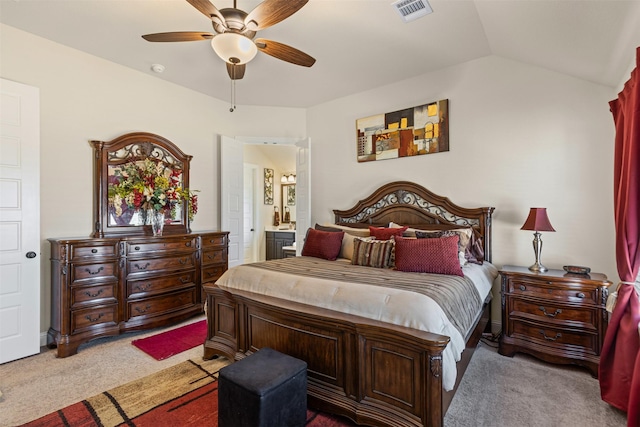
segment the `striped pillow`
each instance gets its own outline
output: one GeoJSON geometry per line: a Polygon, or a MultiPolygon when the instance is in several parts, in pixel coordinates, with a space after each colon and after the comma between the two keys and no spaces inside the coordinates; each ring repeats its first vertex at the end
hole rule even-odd
{"type": "Polygon", "coordinates": [[[379,268],[385,268],[389,267],[389,263],[394,244],[393,240],[365,240],[355,237],[353,255],[351,261],[352,265],[358,265],[379,268]]]}

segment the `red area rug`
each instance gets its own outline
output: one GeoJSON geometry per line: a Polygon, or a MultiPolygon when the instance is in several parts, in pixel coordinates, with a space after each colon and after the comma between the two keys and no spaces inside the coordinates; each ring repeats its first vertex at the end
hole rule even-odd
{"type": "MultiPolygon", "coordinates": [[[[204,426],[217,427],[218,407],[218,371],[229,363],[224,357],[214,360],[197,362],[189,360],[151,375],[92,397],[25,424],[26,427],[92,427],[96,426],[111,427],[119,426],[126,427],[199,427],[204,426]]],[[[308,409],[306,427],[344,427],[355,426],[350,420],[308,409]]]]}
{"type": "Polygon", "coordinates": [[[207,328],[206,320],[202,320],[188,325],[165,332],[149,337],[132,341],[132,344],[157,360],[163,360],[199,345],[203,344],[206,338],[207,328]]]}

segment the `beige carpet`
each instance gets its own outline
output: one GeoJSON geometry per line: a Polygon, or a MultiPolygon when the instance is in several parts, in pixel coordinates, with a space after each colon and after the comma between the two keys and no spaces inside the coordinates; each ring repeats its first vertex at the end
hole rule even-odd
{"type": "Polygon", "coordinates": [[[612,407],[600,399],[599,383],[585,369],[548,364],[526,355],[517,354],[512,358],[499,355],[495,349],[481,342],[476,350],[448,411],[445,418],[445,427],[626,427],[626,414],[612,407]]]}
{"type": "MultiPolygon", "coordinates": [[[[530,426],[561,427],[626,427],[626,416],[600,400],[598,382],[584,370],[547,364],[522,354],[511,358],[501,356],[491,347],[481,344],[475,353],[458,391],[445,418],[445,427],[526,427],[530,426]]],[[[190,359],[202,360],[202,346],[158,362],[132,345],[130,341],[203,319],[197,317],[179,325],[143,332],[132,333],[113,338],[102,338],[82,346],[77,355],[57,360],[54,351],[45,349],[41,354],[0,365],[0,427],[14,426],[30,421],[94,395],[190,359]]]]}

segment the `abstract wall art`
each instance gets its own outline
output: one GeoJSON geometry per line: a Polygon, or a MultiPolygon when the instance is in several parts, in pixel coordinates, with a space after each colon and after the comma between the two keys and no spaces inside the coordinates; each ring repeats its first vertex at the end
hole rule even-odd
{"type": "Polygon", "coordinates": [[[357,162],[364,162],[414,156],[449,151],[449,117],[448,100],[445,99],[418,106],[384,114],[380,114],[356,120],[357,140],[357,162]]]}

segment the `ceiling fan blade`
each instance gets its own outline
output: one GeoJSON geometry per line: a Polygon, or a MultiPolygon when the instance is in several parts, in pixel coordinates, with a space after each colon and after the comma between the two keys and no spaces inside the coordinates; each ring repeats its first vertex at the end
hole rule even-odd
{"type": "Polygon", "coordinates": [[[232,64],[228,62],[226,64],[227,68],[227,71],[232,81],[233,80],[237,80],[242,79],[245,73],[246,68],[246,64],[232,64]]]}
{"type": "Polygon", "coordinates": [[[197,41],[208,40],[213,38],[215,34],[203,32],[167,32],[165,33],[157,33],[144,35],[141,37],[148,41],[153,42],[174,42],[197,41]]]}
{"type": "Polygon", "coordinates": [[[273,57],[301,66],[310,67],[315,63],[315,59],[307,54],[290,46],[277,42],[265,39],[256,39],[255,42],[259,50],[273,57]]]}
{"type": "Polygon", "coordinates": [[[309,0],[265,0],[257,6],[249,13],[245,19],[245,24],[250,31],[256,31],[264,29],[278,23],[295,13],[306,4],[309,0]]]}
{"type": "Polygon", "coordinates": [[[225,18],[217,8],[208,0],[188,0],[186,1],[214,22],[215,20],[221,25],[227,28],[225,18]]]}

